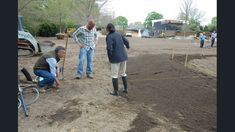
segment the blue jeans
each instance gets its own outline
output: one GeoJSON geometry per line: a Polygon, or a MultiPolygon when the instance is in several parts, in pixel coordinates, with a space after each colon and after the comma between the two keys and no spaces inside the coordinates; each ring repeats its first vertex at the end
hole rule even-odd
{"type": "Polygon", "coordinates": [[[200,40],[200,47],[202,48],[204,44],[204,40],[200,40]]]}
{"type": "Polygon", "coordinates": [[[213,47],[215,40],[215,38],[212,38],[211,43],[211,47],[213,47]]]}
{"type": "Polygon", "coordinates": [[[52,86],[55,80],[55,76],[48,71],[46,70],[34,70],[34,74],[40,77],[41,77],[45,78],[41,81],[39,81],[39,86],[41,87],[48,86],[52,86]]]}
{"type": "Polygon", "coordinates": [[[83,67],[85,59],[86,57],[87,61],[86,74],[88,77],[92,72],[92,65],[93,61],[94,49],[90,48],[80,48],[79,59],[79,63],[77,67],[77,76],[78,74],[81,78],[83,74],[83,67]]]}

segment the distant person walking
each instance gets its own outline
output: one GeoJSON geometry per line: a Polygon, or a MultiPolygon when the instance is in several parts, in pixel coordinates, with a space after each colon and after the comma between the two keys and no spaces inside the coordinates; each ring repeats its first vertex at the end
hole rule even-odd
{"type": "Polygon", "coordinates": [[[119,96],[118,88],[118,77],[120,72],[122,79],[124,87],[124,91],[123,92],[127,94],[128,92],[128,81],[126,71],[126,65],[128,57],[126,51],[125,46],[128,50],[130,48],[129,43],[129,42],[124,36],[117,32],[116,31],[114,25],[111,23],[109,23],[106,28],[106,29],[108,33],[107,37],[106,37],[107,53],[109,61],[111,64],[111,74],[114,91],[113,93],[110,93],[115,96],[119,96]]]}
{"type": "Polygon", "coordinates": [[[200,38],[200,48],[203,48],[206,37],[204,34],[206,34],[204,32],[199,34],[201,35],[199,36],[200,38]]]}
{"type": "Polygon", "coordinates": [[[211,38],[211,46],[212,48],[215,42],[215,38],[217,37],[217,33],[214,31],[213,33],[212,31],[211,38]]]}
{"type": "Polygon", "coordinates": [[[76,43],[77,43],[80,48],[79,57],[79,63],[77,66],[77,70],[76,79],[81,79],[83,75],[83,67],[85,59],[86,57],[87,61],[86,74],[87,78],[93,79],[94,77],[92,76],[93,62],[94,51],[95,47],[97,44],[98,39],[97,32],[95,27],[95,23],[93,20],[89,20],[87,24],[87,25],[80,27],[73,33],[73,38],[76,43]]]}

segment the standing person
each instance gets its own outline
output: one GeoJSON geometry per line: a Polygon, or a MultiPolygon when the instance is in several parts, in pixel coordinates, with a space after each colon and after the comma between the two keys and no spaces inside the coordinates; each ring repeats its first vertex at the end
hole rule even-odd
{"type": "Polygon", "coordinates": [[[74,41],[78,44],[80,48],[79,57],[79,63],[77,67],[77,72],[76,79],[81,79],[83,75],[83,67],[85,59],[86,56],[87,62],[86,72],[87,78],[93,79],[94,78],[92,75],[92,67],[94,52],[94,50],[98,40],[97,31],[96,33],[95,23],[93,20],[89,20],[87,24],[84,26],[80,27],[73,33],[73,37],[74,41]]]}
{"type": "Polygon", "coordinates": [[[110,94],[117,96],[119,95],[118,88],[118,75],[120,70],[120,74],[121,74],[124,87],[124,91],[123,92],[127,94],[128,92],[128,83],[126,71],[126,67],[127,59],[128,59],[127,55],[125,47],[126,47],[127,49],[131,48],[129,46],[129,42],[124,36],[119,33],[116,32],[115,29],[114,25],[111,23],[109,23],[106,28],[108,34],[106,38],[107,49],[107,53],[109,61],[111,64],[111,73],[114,92],[110,94]],[[124,47],[124,44],[126,46],[124,47]]]}
{"type": "Polygon", "coordinates": [[[206,36],[204,35],[205,33],[204,32],[200,34],[200,47],[201,49],[204,45],[204,41],[205,43],[206,36]]]}
{"type": "Polygon", "coordinates": [[[215,40],[215,39],[217,36],[216,32],[214,31],[211,35],[211,47],[213,47],[215,40]]]}
{"type": "Polygon", "coordinates": [[[34,70],[34,74],[38,76],[43,78],[44,79],[38,82],[38,87],[40,92],[46,92],[44,91],[48,88],[54,87],[53,86],[55,80],[57,86],[61,85],[60,84],[59,78],[59,74],[57,64],[60,60],[62,58],[65,56],[65,48],[61,46],[59,46],[54,49],[56,50],[50,51],[41,56],[36,62],[33,68],[34,70]]]}

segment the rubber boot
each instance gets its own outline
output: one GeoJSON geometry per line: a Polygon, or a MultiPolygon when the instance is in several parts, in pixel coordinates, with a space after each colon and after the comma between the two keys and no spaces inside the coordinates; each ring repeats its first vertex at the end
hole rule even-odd
{"type": "Polygon", "coordinates": [[[123,92],[127,94],[128,94],[128,80],[127,76],[123,76],[122,79],[124,87],[124,91],[123,92]]]}
{"type": "Polygon", "coordinates": [[[113,88],[114,88],[114,92],[112,93],[111,94],[115,96],[119,96],[118,89],[118,78],[112,78],[113,88]]]}

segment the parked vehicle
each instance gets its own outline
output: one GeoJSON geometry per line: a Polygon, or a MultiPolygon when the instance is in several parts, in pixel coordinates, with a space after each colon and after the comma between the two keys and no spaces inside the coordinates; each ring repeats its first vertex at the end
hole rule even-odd
{"type": "Polygon", "coordinates": [[[17,43],[18,47],[18,56],[32,56],[36,54],[40,54],[42,52],[38,41],[28,32],[23,29],[22,18],[22,16],[18,16],[18,39],[17,43]]]}
{"type": "Polygon", "coordinates": [[[145,29],[141,35],[141,38],[151,38],[152,36],[151,37],[150,33],[148,29],[145,29]]]}
{"type": "Polygon", "coordinates": [[[125,35],[127,37],[132,37],[132,32],[131,31],[127,31],[125,35]]]}

